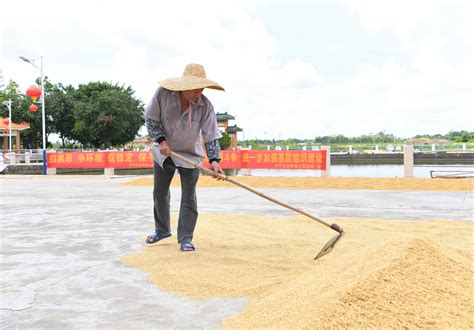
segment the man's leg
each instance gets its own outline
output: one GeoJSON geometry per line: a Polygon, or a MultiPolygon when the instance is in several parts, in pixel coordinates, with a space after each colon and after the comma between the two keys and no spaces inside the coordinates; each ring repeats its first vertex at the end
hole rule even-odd
{"type": "Polygon", "coordinates": [[[176,169],[176,167],[171,158],[167,158],[163,164],[163,168],[154,161],[154,188],[153,192],[154,206],[154,212],[155,228],[158,233],[162,234],[171,233],[170,222],[170,192],[169,187],[176,169]]]}
{"type": "Polygon", "coordinates": [[[181,191],[182,195],[181,197],[180,212],[178,222],[178,243],[188,242],[192,242],[194,229],[196,225],[198,214],[197,206],[196,187],[199,176],[199,169],[178,168],[181,179],[181,191]]]}

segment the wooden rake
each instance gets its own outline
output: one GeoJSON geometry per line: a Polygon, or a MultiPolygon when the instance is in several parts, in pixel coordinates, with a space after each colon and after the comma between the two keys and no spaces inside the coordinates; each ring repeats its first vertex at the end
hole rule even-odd
{"type": "Polygon", "coordinates": [[[249,191],[272,202],[294,211],[308,217],[321,223],[336,231],[337,235],[333,237],[325,244],[321,250],[316,256],[314,260],[320,258],[328,253],[333,249],[336,244],[342,237],[344,233],[343,229],[335,223],[332,223],[318,216],[313,215],[299,208],[278,200],[259,191],[245,184],[235,180],[229,177],[213,171],[204,167],[198,163],[190,160],[172,151],[171,153],[173,157],[175,157],[192,166],[204,172],[209,175],[216,176],[231,183],[249,191]]]}

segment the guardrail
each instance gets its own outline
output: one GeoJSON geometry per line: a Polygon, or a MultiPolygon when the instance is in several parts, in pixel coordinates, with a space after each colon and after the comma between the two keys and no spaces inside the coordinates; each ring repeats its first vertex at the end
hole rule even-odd
{"type": "Polygon", "coordinates": [[[0,164],[8,165],[25,164],[43,163],[43,157],[42,153],[30,152],[19,153],[11,152],[0,152],[0,164]]]}

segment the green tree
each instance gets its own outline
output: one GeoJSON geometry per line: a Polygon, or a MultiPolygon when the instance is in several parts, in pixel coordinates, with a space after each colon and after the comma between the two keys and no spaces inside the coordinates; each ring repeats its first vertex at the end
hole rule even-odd
{"type": "Polygon", "coordinates": [[[113,85],[107,82],[92,82],[87,84],[79,86],[75,93],[74,111],[75,123],[71,133],[72,138],[87,146],[100,147],[110,147],[116,145],[122,145],[134,139],[137,133],[144,122],[143,117],[144,108],[142,102],[134,97],[134,91],[129,87],[126,88],[117,84],[113,85]]]}
{"type": "MultiPolygon", "coordinates": [[[[64,146],[68,140],[73,140],[72,130],[73,130],[75,122],[74,109],[75,100],[74,99],[75,91],[74,87],[69,85],[65,87],[61,83],[49,86],[49,92],[47,96],[47,106],[46,104],[48,118],[51,120],[51,129],[53,132],[58,134],[61,141],[61,145],[64,146]]],[[[45,87],[48,87],[47,83],[45,87]]]]}
{"type": "MultiPolygon", "coordinates": [[[[25,92],[19,90],[19,85],[15,82],[11,80],[8,83],[4,91],[0,92],[0,101],[11,99],[12,103],[12,122],[17,123],[21,123],[25,122],[31,125],[29,129],[21,131],[21,141],[23,148],[33,149],[36,148],[42,148],[42,112],[41,105],[38,104],[39,108],[38,111],[33,113],[29,111],[29,107],[32,103],[31,99],[25,95],[25,92]]],[[[3,105],[0,114],[4,117],[8,117],[8,109],[3,105]]],[[[47,132],[50,132],[47,127],[47,132]]]]}
{"type": "Polygon", "coordinates": [[[259,140],[255,139],[249,139],[244,142],[245,146],[249,146],[254,150],[264,149],[263,148],[262,144],[264,143],[259,140]]]}
{"type": "Polygon", "coordinates": [[[231,143],[231,136],[225,132],[222,133],[222,137],[219,141],[220,146],[222,150],[228,149],[230,147],[231,143]]]}
{"type": "Polygon", "coordinates": [[[458,142],[469,142],[470,140],[474,140],[474,134],[472,134],[466,131],[462,131],[462,133],[460,137],[458,138],[458,142]]]}

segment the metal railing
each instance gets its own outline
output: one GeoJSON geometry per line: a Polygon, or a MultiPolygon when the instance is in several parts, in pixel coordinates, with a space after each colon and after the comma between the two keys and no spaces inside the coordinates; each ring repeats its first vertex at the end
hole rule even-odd
{"type": "Polygon", "coordinates": [[[0,164],[6,165],[29,164],[43,164],[43,157],[42,150],[22,150],[18,153],[13,151],[9,152],[8,150],[0,150],[0,164]]]}

